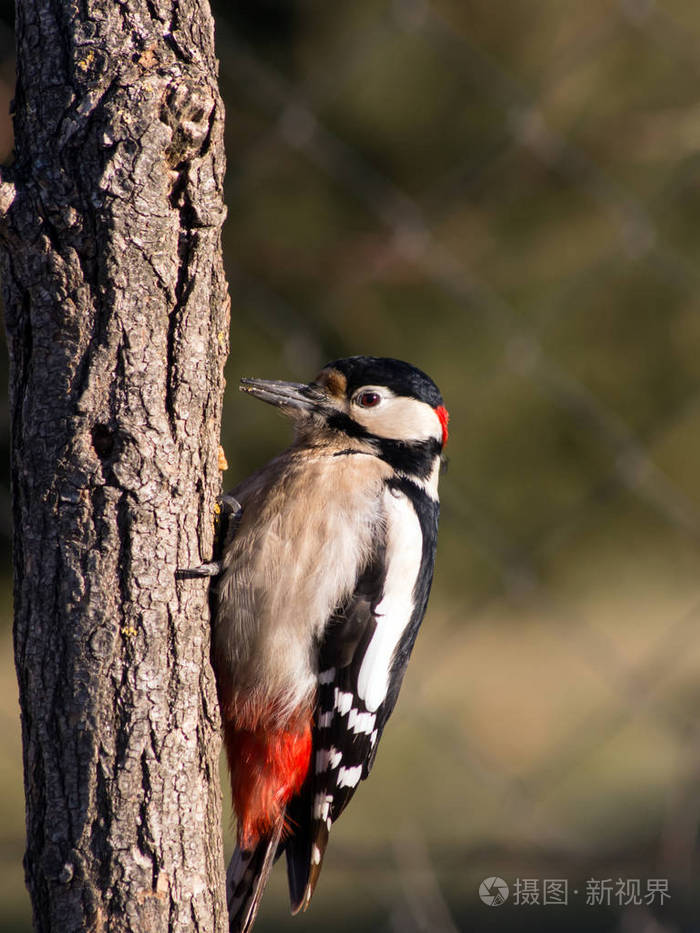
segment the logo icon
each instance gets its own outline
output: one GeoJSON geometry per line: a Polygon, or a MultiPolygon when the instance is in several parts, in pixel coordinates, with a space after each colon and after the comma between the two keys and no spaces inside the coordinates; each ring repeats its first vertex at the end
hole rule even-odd
{"type": "Polygon", "coordinates": [[[483,903],[488,906],[495,907],[500,906],[507,900],[509,893],[509,889],[507,883],[500,877],[493,876],[483,880],[479,886],[479,895],[483,903]]]}

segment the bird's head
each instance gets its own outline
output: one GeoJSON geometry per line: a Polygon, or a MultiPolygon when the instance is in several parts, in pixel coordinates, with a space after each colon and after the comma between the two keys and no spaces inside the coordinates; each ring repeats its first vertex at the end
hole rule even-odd
{"type": "Polygon", "coordinates": [[[330,362],[323,368],[314,381],[308,384],[255,379],[241,379],[241,390],[276,406],[294,420],[298,438],[315,441],[344,436],[357,442],[373,445],[379,450],[390,450],[397,445],[419,446],[434,455],[439,455],[447,440],[448,414],[438,387],[425,373],[410,364],[390,358],[357,356],[330,362]]]}

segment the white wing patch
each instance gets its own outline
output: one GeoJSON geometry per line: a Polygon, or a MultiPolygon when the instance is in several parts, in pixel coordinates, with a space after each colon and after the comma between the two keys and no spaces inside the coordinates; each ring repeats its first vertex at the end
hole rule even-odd
{"type": "Polygon", "coordinates": [[[333,800],[333,795],[325,793],[317,793],[314,798],[313,813],[314,819],[321,820],[325,820],[329,818],[329,813],[333,800]]]}
{"type": "Polygon", "coordinates": [[[414,607],[413,592],[421,565],[423,544],[420,522],[412,504],[405,495],[387,490],[384,499],[387,525],[386,576],[383,597],[376,609],[376,629],[365,654],[359,673],[357,687],[358,693],[370,713],[374,713],[387,695],[390,668],[394,652],[403,632],[408,624],[414,607]]]}
{"type": "Polygon", "coordinates": [[[346,715],[351,709],[353,701],[353,693],[340,691],[337,687],[334,691],[334,709],[341,715],[346,715]]]}
{"type": "Polygon", "coordinates": [[[330,749],[319,749],[316,753],[315,763],[316,773],[319,774],[329,770],[334,770],[338,767],[342,760],[342,753],[332,745],[330,749]]]}
{"type": "Polygon", "coordinates": [[[371,733],[374,728],[376,717],[374,713],[362,713],[355,709],[351,709],[348,718],[348,728],[352,730],[355,734],[363,733],[367,734],[371,733]]]}
{"type": "Polygon", "coordinates": [[[361,764],[353,767],[341,767],[338,773],[337,788],[347,787],[355,787],[361,779],[363,766],[361,764]]]}

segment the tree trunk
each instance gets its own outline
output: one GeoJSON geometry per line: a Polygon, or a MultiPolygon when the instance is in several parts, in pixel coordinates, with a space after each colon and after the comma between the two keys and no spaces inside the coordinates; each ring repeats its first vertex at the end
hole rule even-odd
{"type": "Polygon", "coordinates": [[[220,486],[217,453],[229,313],[220,247],[223,172],[222,107],[217,88],[212,19],[205,0],[122,0],[86,3],[21,0],[17,12],[16,160],[0,183],[0,255],[11,362],[16,657],[22,710],[28,842],[25,864],[37,931],[220,931],[225,928],[218,764],[218,707],[209,657],[209,617],[206,581],[177,581],[175,572],[210,557],[215,499],[220,486]]]}

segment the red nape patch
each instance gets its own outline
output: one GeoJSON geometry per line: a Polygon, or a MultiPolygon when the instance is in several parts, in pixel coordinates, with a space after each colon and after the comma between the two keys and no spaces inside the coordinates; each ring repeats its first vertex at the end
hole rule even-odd
{"type": "Polygon", "coordinates": [[[445,406],[441,406],[436,407],[435,411],[441,423],[443,436],[442,441],[443,446],[447,445],[448,435],[448,430],[449,414],[445,406]]]}
{"type": "Polygon", "coordinates": [[[308,771],[311,754],[310,716],[305,721],[283,731],[259,730],[251,731],[235,729],[232,723],[225,723],[224,736],[231,778],[233,804],[239,823],[239,843],[243,849],[252,848],[261,837],[270,833],[282,815],[290,798],[300,790],[308,771]]]}

